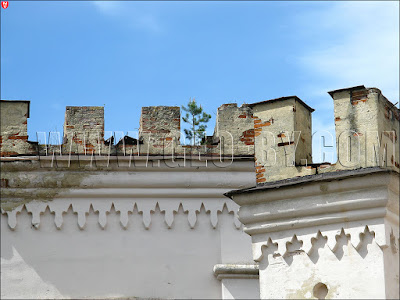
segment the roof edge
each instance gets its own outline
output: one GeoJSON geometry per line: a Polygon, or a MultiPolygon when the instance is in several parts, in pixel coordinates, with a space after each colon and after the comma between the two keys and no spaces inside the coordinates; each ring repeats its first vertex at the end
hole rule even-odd
{"type": "Polygon", "coordinates": [[[332,97],[334,96],[332,95],[338,92],[347,91],[351,91],[361,89],[365,89],[367,88],[363,85],[358,85],[360,86],[355,86],[351,87],[338,89],[330,91],[328,91],[328,94],[332,97]]]}
{"type": "Polygon", "coordinates": [[[27,119],[28,118],[30,117],[30,100],[0,100],[0,102],[8,102],[23,103],[27,103],[28,105],[27,119]]]}
{"type": "Polygon", "coordinates": [[[300,103],[311,112],[312,112],[316,111],[308,105],[302,100],[297,96],[295,95],[293,96],[286,96],[278,98],[271,99],[253,103],[249,104],[245,104],[249,107],[252,107],[259,104],[267,104],[276,102],[281,101],[292,99],[299,102],[300,103]]]}
{"type": "Polygon", "coordinates": [[[392,170],[380,168],[381,167],[368,167],[370,168],[365,168],[346,170],[337,171],[333,172],[329,172],[286,179],[272,182],[265,183],[262,185],[243,189],[233,190],[223,194],[232,200],[232,196],[240,194],[256,192],[264,190],[275,189],[283,187],[290,187],[295,185],[304,184],[308,184],[316,182],[330,181],[335,180],[339,180],[355,176],[364,176],[373,174],[378,173],[398,173],[392,170]]]}

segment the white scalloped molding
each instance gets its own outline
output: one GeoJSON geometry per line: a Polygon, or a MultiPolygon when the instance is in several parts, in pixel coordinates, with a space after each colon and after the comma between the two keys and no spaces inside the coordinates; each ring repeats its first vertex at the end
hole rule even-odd
{"type": "Polygon", "coordinates": [[[151,213],[154,213],[156,205],[157,205],[157,200],[147,199],[143,200],[136,200],[136,205],[139,213],[141,213],[143,218],[143,223],[146,229],[150,229],[149,228],[151,224],[151,213]]]}
{"type": "Polygon", "coordinates": [[[234,216],[234,224],[237,229],[240,229],[242,225],[242,224],[239,219],[238,214],[239,205],[236,203],[232,201],[226,201],[225,204],[229,212],[233,212],[234,216]]]}
{"type": "Polygon", "coordinates": [[[48,206],[48,204],[44,202],[33,201],[26,204],[25,205],[26,211],[32,214],[32,226],[37,229],[40,225],[40,215],[45,212],[45,211],[48,206]]]}
{"type": "Polygon", "coordinates": [[[5,210],[1,209],[2,214],[6,214],[8,219],[8,224],[10,228],[10,229],[14,230],[16,228],[17,224],[17,213],[20,213],[22,210],[23,206],[19,206],[10,211],[3,211],[5,210]]]}
{"type": "Polygon", "coordinates": [[[89,214],[89,211],[91,204],[90,202],[82,201],[76,202],[78,201],[72,201],[72,204],[73,212],[77,214],[78,216],[78,225],[81,230],[82,230],[85,228],[86,224],[86,214],[89,214]]]}
{"type": "Polygon", "coordinates": [[[120,216],[120,223],[121,225],[125,230],[128,226],[129,217],[129,213],[133,213],[134,208],[135,204],[130,201],[114,201],[113,204],[116,212],[119,212],[120,216]]]}
{"type": "Polygon", "coordinates": [[[165,216],[165,222],[169,229],[172,228],[173,223],[174,219],[174,214],[177,213],[181,204],[181,200],[177,200],[173,199],[175,200],[169,200],[168,202],[164,201],[160,201],[158,204],[161,212],[164,212],[165,216]]]}
{"type": "Polygon", "coordinates": [[[303,234],[301,233],[283,237],[283,233],[274,233],[269,236],[263,235],[258,237],[259,241],[253,237],[252,250],[253,248],[253,257],[255,261],[259,262],[263,259],[265,255],[278,255],[284,257],[295,251],[304,251],[308,256],[314,251],[314,245],[319,241],[326,243],[329,249],[335,253],[338,249],[343,241],[347,239],[352,246],[358,251],[363,243],[365,235],[372,235],[375,243],[382,249],[392,246],[392,249],[398,249],[399,237],[398,231],[389,224],[371,224],[369,225],[345,228],[342,227],[338,230],[316,230],[317,232],[313,234],[303,234]]]}
{"type": "Polygon", "coordinates": [[[50,202],[49,205],[50,212],[54,213],[54,222],[56,226],[57,229],[61,229],[62,228],[63,220],[63,214],[67,212],[71,206],[71,203],[65,202],[50,202]]]}
{"type": "Polygon", "coordinates": [[[189,199],[184,201],[177,199],[170,199],[162,201],[155,199],[145,199],[123,199],[119,200],[103,199],[61,199],[48,202],[34,201],[17,207],[10,211],[1,210],[2,215],[7,215],[9,228],[13,230],[17,227],[17,214],[24,210],[32,214],[32,225],[37,229],[39,229],[41,217],[47,210],[54,215],[54,223],[57,229],[62,229],[63,221],[63,215],[73,212],[77,215],[77,224],[80,229],[84,230],[86,226],[86,218],[90,213],[94,213],[98,214],[98,223],[101,228],[105,229],[107,225],[107,216],[111,213],[118,213],[121,226],[125,230],[129,225],[129,213],[133,213],[135,206],[141,215],[143,226],[147,229],[151,228],[152,216],[158,205],[159,210],[164,214],[164,220],[167,227],[171,230],[175,216],[179,211],[180,206],[182,206],[182,211],[187,215],[188,223],[191,228],[195,228],[197,221],[197,216],[201,211],[202,205],[210,220],[211,228],[218,228],[218,215],[224,213],[232,214],[233,224],[236,229],[241,229],[241,224],[237,216],[237,211],[238,205],[227,199],[189,199]]]}
{"type": "Polygon", "coordinates": [[[188,221],[190,225],[191,228],[195,228],[194,227],[197,221],[197,213],[199,213],[201,208],[202,202],[198,200],[194,199],[191,199],[191,200],[184,202],[182,202],[182,204],[185,214],[187,211],[188,215],[188,221]]]}
{"type": "Polygon", "coordinates": [[[209,212],[210,214],[210,218],[211,224],[213,228],[216,228],[218,223],[218,212],[220,212],[221,213],[224,207],[225,203],[226,202],[218,201],[214,201],[212,202],[208,201],[204,203],[204,204],[206,212],[209,212]]]}
{"type": "Polygon", "coordinates": [[[98,212],[98,222],[102,229],[105,229],[105,227],[107,223],[107,214],[110,213],[111,208],[113,203],[109,201],[95,201],[91,204],[92,206],[94,211],[97,212],[98,212]]]}

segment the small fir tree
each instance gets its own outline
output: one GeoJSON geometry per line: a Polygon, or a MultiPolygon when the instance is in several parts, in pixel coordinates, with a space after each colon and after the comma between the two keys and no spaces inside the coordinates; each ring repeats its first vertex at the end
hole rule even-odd
{"type": "Polygon", "coordinates": [[[191,130],[185,129],[184,130],[187,139],[191,140],[193,145],[196,145],[196,141],[201,140],[205,133],[207,126],[206,124],[212,116],[204,112],[202,107],[197,105],[193,97],[193,100],[189,99],[187,106],[182,106],[182,110],[186,111],[186,116],[182,117],[183,121],[191,126],[191,130]]]}

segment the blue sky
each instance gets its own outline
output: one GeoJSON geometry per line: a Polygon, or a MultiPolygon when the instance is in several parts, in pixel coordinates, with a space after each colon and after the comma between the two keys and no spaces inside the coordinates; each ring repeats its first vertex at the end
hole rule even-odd
{"type": "Polygon", "coordinates": [[[127,132],[138,128],[141,107],[155,105],[183,105],[193,96],[212,116],[208,129],[209,135],[214,131],[216,108],[224,103],[236,102],[240,105],[283,96],[297,95],[316,110],[313,114],[313,130],[326,130],[334,132],[333,103],[326,91],[362,84],[371,87],[377,87],[395,104],[399,99],[399,2],[319,2],[202,2],[70,1],[10,1],[7,9],[1,9],[1,100],[31,100],[31,114],[28,131],[31,140],[36,140],[35,131],[62,131],[66,105],[105,105],[105,130],[127,132]]]}

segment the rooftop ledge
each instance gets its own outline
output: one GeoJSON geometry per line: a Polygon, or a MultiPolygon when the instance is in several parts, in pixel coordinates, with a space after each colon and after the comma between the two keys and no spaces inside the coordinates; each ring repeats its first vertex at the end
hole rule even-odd
{"type": "Polygon", "coordinates": [[[319,174],[310,175],[299,177],[290,178],[288,179],[265,183],[262,185],[254,187],[230,191],[224,194],[228,198],[232,199],[232,196],[240,194],[250,193],[257,192],[262,190],[266,190],[277,189],[282,187],[286,187],[303,184],[307,184],[317,182],[322,182],[326,181],[339,180],[351,177],[358,176],[364,176],[377,173],[398,173],[394,171],[377,167],[367,167],[369,168],[364,168],[338,171],[319,174]]]}
{"type": "Polygon", "coordinates": [[[66,161],[70,160],[73,161],[78,160],[85,161],[108,160],[135,161],[158,160],[187,160],[195,160],[200,161],[209,160],[216,161],[222,159],[225,161],[232,160],[254,160],[254,156],[250,155],[233,155],[235,156],[227,155],[216,156],[202,155],[199,158],[199,155],[186,155],[188,156],[176,155],[174,156],[166,154],[167,155],[139,155],[141,156],[133,155],[103,155],[86,155],[82,154],[78,155],[73,155],[63,154],[64,155],[55,154],[54,156],[51,154],[46,156],[44,155],[25,155],[4,157],[0,157],[0,162],[19,161],[66,161]]]}

